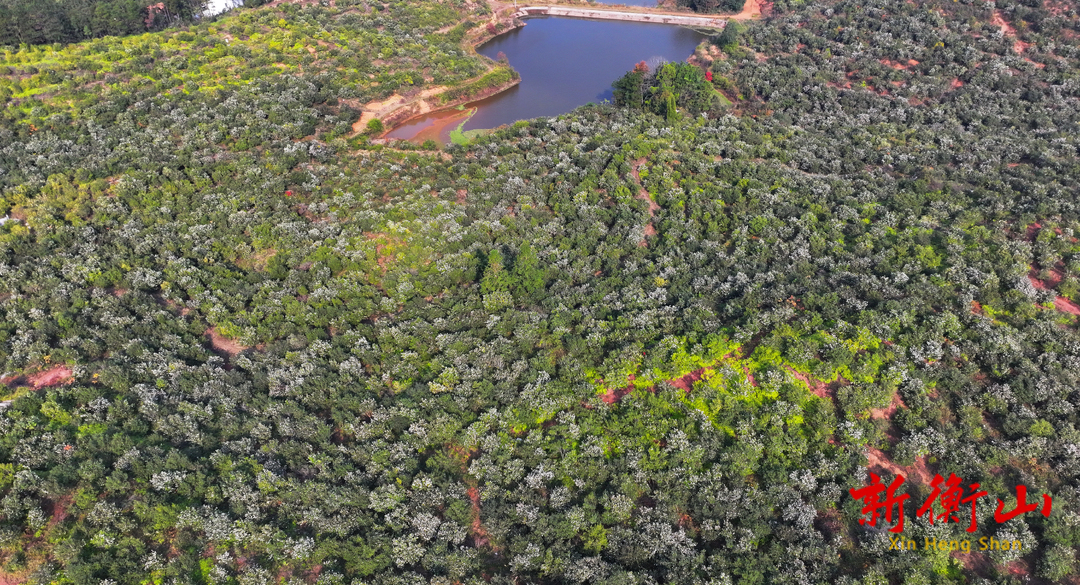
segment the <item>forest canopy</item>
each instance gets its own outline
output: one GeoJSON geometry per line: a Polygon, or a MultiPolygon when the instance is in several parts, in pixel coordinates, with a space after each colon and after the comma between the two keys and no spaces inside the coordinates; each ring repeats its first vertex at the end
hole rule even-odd
{"type": "Polygon", "coordinates": [[[688,7],[696,12],[707,13],[725,12],[732,13],[736,13],[743,9],[746,0],[675,0],[676,6],[683,6],[688,7]]]}
{"type": "Polygon", "coordinates": [[[145,0],[0,0],[0,45],[68,43],[108,35],[127,35],[162,29],[169,25],[190,20],[205,9],[206,0],[166,0],[156,3],[145,0]]]}
{"type": "Polygon", "coordinates": [[[1065,583],[1076,574],[1080,529],[1080,208],[1077,203],[1080,105],[1080,20],[1072,3],[847,0],[775,2],[770,13],[722,43],[704,42],[690,60],[622,80],[619,101],[518,123],[442,149],[373,142],[361,122],[364,104],[511,73],[471,52],[466,36],[494,7],[473,1],[338,1],[267,6],[158,32],[0,51],[0,541],[0,581],[37,584],[658,583],[1065,583]],[[885,520],[872,529],[848,490],[867,485],[871,474],[904,477],[906,539],[1017,541],[1022,546],[955,556],[945,549],[891,550],[885,520]],[[976,525],[915,515],[938,474],[988,492],[975,511],[976,525]],[[995,505],[1017,507],[1022,484],[1030,502],[1052,495],[1054,512],[995,521],[995,505]],[[696,99],[712,92],[733,103],[722,109],[696,99]]]}

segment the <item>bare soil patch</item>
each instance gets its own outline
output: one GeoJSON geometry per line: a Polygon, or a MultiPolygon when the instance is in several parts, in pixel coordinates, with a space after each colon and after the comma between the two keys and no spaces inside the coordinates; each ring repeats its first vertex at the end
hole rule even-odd
{"type": "Polygon", "coordinates": [[[29,386],[35,389],[65,385],[69,384],[73,382],[73,371],[66,365],[58,365],[48,369],[33,374],[25,375],[18,375],[4,378],[0,378],[0,384],[4,384],[10,387],[25,386],[29,386]]]}
{"type": "Polygon", "coordinates": [[[360,119],[353,123],[352,128],[355,135],[366,130],[367,124],[376,117],[374,113],[370,112],[362,112],[360,119]]]}
{"type": "Polygon", "coordinates": [[[32,571],[28,568],[18,573],[7,573],[5,569],[0,568],[0,585],[22,585],[29,582],[29,578],[32,571]]]}
{"type": "Polygon", "coordinates": [[[1052,14],[1059,17],[1067,15],[1067,14],[1071,9],[1068,3],[1060,0],[1048,0],[1043,3],[1044,8],[1052,14]]]}
{"type": "MultiPolygon", "coordinates": [[[[601,395],[601,400],[608,404],[614,404],[619,402],[622,398],[631,393],[634,388],[634,384],[630,384],[620,388],[609,388],[605,393],[601,395]]],[[[633,382],[637,377],[633,375],[628,375],[628,381],[633,382]]]]}
{"type": "MultiPolygon", "coordinates": [[[[991,23],[1000,28],[1003,34],[1007,37],[1015,38],[1017,36],[1015,27],[1005,20],[1000,10],[995,10],[992,18],[991,23]]],[[[1019,40],[1015,40],[1013,44],[1014,53],[1021,54],[1032,44],[1019,40]]]]}
{"type": "Polygon", "coordinates": [[[1026,227],[1025,239],[1030,242],[1034,241],[1038,231],[1042,228],[1041,223],[1035,222],[1026,227]]]}
{"type": "Polygon", "coordinates": [[[868,469],[881,476],[887,484],[890,480],[884,478],[902,475],[906,478],[913,478],[923,485],[930,485],[935,474],[929,467],[926,456],[918,457],[913,464],[906,467],[902,467],[893,462],[882,450],[872,447],[867,447],[868,469]]]}
{"type": "Polygon", "coordinates": [[[881,59],[879,60],[882,64],[897,70],[909,70],[911,67],[919,64],[919,61],[913,59],[909,59],[906,63],[902,63],[898,61],[892,61],[888,59],[881,59]]]}
{"type": "Polygon", "coordinates": [[[762,0],[747,0],[744,5],[742,10],[737,14],[726,17],[735,20],[742,20],[747,19],[760,18],[764,15],[770,14],[773,6],[773,2],[769,2],[762,0]]]}
{"type": "Polygon", "coordinates": [[[434,118],[429,126],[423,128],[419,131],[409,140],[414,143],[422,143],[427,140],[433,140],[439,142],[444,130],[449,127],[456,127],[463,121],[471,117],[475,112],[476,108],[469,108],[459,111],[451,109],[438,114],[433,115],[434,118]]]}
{"type": "Polygon", "coordinates": [[[29,383],[35,388],[49,387],[70,384],[73,380],[73,371],[67,365],[60,365],[47,370],[32,375],[28,377],[29,383]]]}
{"type": "MultiPolygon", "coordinates": [[[[420,93],[420,98],[414,97],[407,101],[386,110],[384,114],[375,116],[383,122],[385,130],[381,138],[383,139],[396,128],[418,118],[434,112],[453,111],[456,107],[485,99],[505,91],[519,84],[521,79],[514,79],[505,84],[487,88],[465,97],[445,103],[429,102],[428,99],[437,97],[437,93],[427,93],[438,89],[440,93],[445,87],[432,88],[420,93]]],[[[462,82],[463,85],[470,83],[478,78],[462,82]]],[[[450,124],[447,120],[442,124],[450,124]]],[[[409,139],[415,142],[415,138],[409,139]]]]}
{"type": "Polygon", "coordinates": [[[53,501],[51,507],[50,520],[47,528],[50,530],[69,516],[67,511],[74,499],[74,493],[68,493],[53,501]]]}
{"type": "Polygon", "coordinates": [[[660,210],[661,208],[652,198],[644,188],[642,188],[639,193],[637,197],[644,200],[648,202],[648,210],[650,218],[654,217],[656,211],[660,210]]]}
{"type": "Polygon", "coordinates": [[[1060,270],[1054,269],[1049,269],[1050,277],[1047,279],[1041,279],[1039,276],[1041,272],[1034,267],[1031,267],[1028,276],[1029,279],[1036,288],[1043,289],[1053,289],[1063,280],[1064,275],[1060,270]]]}
{"type": "Polygon", "coordinates": [[[1055,308],[1056,310],[1074,315],[1080,316],[1080,306],[1062,296],[1057,296],[1054,301],[1055,308]]]}
{"type": "Polygon", "coordinates": [[[363,105],[360,119],[351,126],[355,134],[365,131],[370,120],[377,118],[384,119],[395,117],[398,112],[404,110],[409,106],[416,106],[408,109],[418,111],[410,112],[410,116],[421,115],[432,111],[432,107],[426,100],[446,90],[447,86],[434,86],[420,91],[410,96],[404,96],[396,93],[383,100],[374,100],[363,105]]]}
{"type": "MultiPolygon", "coordinates": [[[[1033,266],[1028,275],[1028,279],[1035,288],[1041,290],[1052,290],[1060,283],[1064,276],[1062,272],[1056,269],[1050,269],[1050,278],[1044,280],[1039,278],[1039,272],[1033,266]]],[[[1054,307],[1057,311],[1080,316],[1080,305],[1062,296],[1058,295],[1054,300],[1054,307]]]]}
{"type": "Polygon", "coordinates": [[[1016,33],[1015,28],[1003,18],[1001,10],[995,10],[991,22],[992,24],[999,27],[1006,36],[1015,37],[1016,33]]]}
{"type": "Polygon", "coordinates": [[[238,266],[259,272],[265,271],[269,262],[276,254],[277,250],[273,248],[269,248],[255,252],[249,256],[241,258],[236,262],[238,266]]]}
{"type": "Polygon", "coordinates": [[[965,569],[985,578],[991,575],[994,564],[988,554],[978,553],[963,553],[959,551],[954,551],[949,555],[963,565],[965,569]]]}
{"type": "Polygon", "coordinates": [[[601,400],[610,405],[617,403],[624,397],[630,393],[633,389],[633,385],[630,385],[623,388],[608,389],[605,393],[601,395],[601,400]]]}
{"type": "Polygon", "coordinates": [[[297,214],[312,222],[323,222],[328,221],[328,217],[319,215],[312,211],[307,203],[300,203],[295,207],[297,214]]]}
{"type": "MultiPolygon", "coordinates": [[[[701,380],[707,368],[700,368],[677,378],[666,380],[669,385],[682,390],[687,394],[691,393],[694,383],[701,380]]],[[[608,389],[605,393],[600,395],[601,399],[608,404],[614,404],[633,391],[635,385],[631,384],[621,388],[608,389]]],[[[636,378],[633,374],[627,377],[632,383],[636,378]]],[[[650,387],[648,391],[655,392],[655,387],[650,387]]]]}
{"type": "Polygon", "coordinates": [[[204,333],[209,339],[211,345],[214,350],[227,354],[232,357],[249,348],[249,346],[245,346],[236,341],[223,336],[214,327],[210,327],[204,333]]]}
{"type": "Polygon", "coordinates": [[[1019,578],[1024,582],[1043,583],[1049,583],[1042,579],[1031,580],[1032,567],[1030,567],[1028,561],[1025,559],[1019,559],[1006,565],[1005,568],[1009,575],[1019,578]]]}
{"type": "Polygon", "coordinates": [[[681,389],[688,394],[690,393],[694,384],[701,379],[706,369],[705,368],[701,368],[676,379],[668,380],[669,384],[677,388],[681,389]]]}
{"type": "Polygon", "coordinates": [[[900,397],[898,393],[894,391],[894,393],[890,405],[884,408],[874,409],[871,410],[871,418],[880,419],[891,420],[900,407],[907,408],[903,401],[900,397]]]}

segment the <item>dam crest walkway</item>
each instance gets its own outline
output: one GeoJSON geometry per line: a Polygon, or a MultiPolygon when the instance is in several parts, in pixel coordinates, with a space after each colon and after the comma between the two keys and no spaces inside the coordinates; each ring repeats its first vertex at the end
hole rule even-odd
{"type": "Polygon", "coordinates": [[[727,19],[704,16],[675,15],[667,13],[634,12],[596,8],[583,8],[568,6],[530,6],[519,8],[512,16],[516,18],[525,18],[539,16],[549,16],[632,22],[642,22],[719,29],[725,26],[727,19]]]}

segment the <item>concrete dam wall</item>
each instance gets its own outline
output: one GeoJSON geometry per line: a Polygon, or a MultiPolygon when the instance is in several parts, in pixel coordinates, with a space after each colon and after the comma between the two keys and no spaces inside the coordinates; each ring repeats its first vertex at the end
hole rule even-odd
{"type": "Polygon", "coordinates": [[[612,10],[558,6],[532,6],[520,8],[513,16],[517,18],[526,18],[532,16],[548,16],[582,18],[603,20],[654,23],[709,28],[723,28],[726,23],[726,19],[701,16],[687,16],[658,13],[616,11],[612,10]]]}

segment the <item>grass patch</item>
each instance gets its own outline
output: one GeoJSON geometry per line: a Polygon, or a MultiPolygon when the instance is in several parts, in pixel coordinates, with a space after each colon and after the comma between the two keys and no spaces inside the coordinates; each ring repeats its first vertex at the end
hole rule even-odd
{"type": "Polygon", "coordinates": [[[486,90],[506,84],[518,78],[517,72],[505,66],[501,66],[494,69],[475,81],[452,89],[441,94],[440,101],[444,104],[478,95],[486,90]]]}
{"type": "Polygon", "coordinates": [[[463,127],[471,118],[476,113],[477,108],[473,107],[468,114],[450,134],[450,139],[453,144],[462,145],[466,145],[478,136],[489,131],[483,130],[474,130],[464,131],[463,127]]]}
{"type": "Polygon", "coordinates": [[[0,402],[7,401],[13,401],[33,391],[30,387],[20,386],[13,388],[7,388],[0,385],[0,402]]]}

